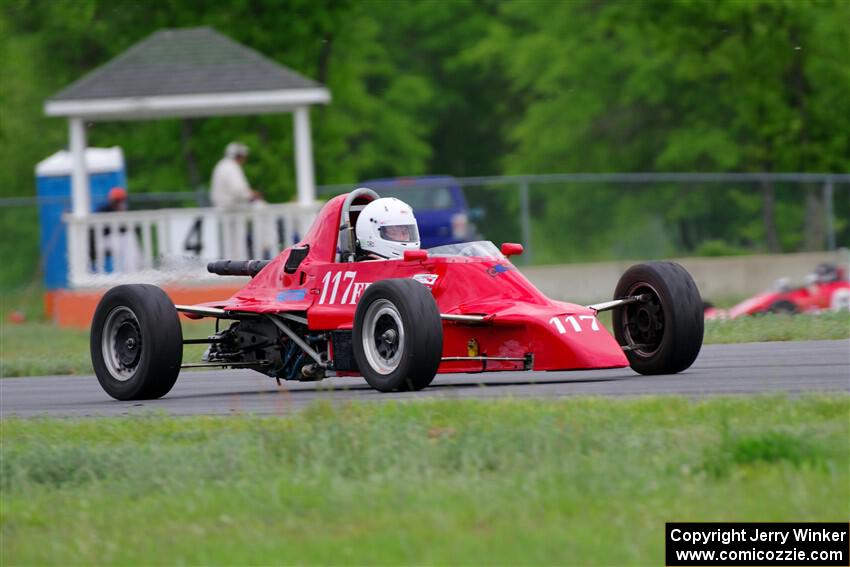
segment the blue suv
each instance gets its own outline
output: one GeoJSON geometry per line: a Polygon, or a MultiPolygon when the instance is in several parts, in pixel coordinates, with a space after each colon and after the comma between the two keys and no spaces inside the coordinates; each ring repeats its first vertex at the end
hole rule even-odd
{"type": "Polygon", "coordinates": [[[478,238],[476,227],[472,222],[480,215],[478,210],[470,210],[461,186],[455,178],[450,176],[420,176],[366,181],[360,185],[373,189],[382,197],[395,197],[410,205],[413,209],[416,217],[421,241],[421,247],[425,249],[444,245],[470,241],[478,238]]]}

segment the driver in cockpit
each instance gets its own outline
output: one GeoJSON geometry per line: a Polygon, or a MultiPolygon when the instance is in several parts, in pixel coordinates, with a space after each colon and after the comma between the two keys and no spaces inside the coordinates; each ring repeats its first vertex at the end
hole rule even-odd
{"type": "Polygon", "coordinates": [[[366,205],[360,213],[356,222],[355,230],[357,241],[357,254],[354,261],[402,258],[405,250],[418,250],[420,246],[420,241],[417,222],[411,207],[399,199],[393,198],[379,198],[366,205]]]}

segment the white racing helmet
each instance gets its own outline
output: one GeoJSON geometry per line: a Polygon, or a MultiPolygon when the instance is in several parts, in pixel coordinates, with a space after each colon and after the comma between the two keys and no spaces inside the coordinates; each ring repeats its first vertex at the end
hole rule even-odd
{"type": "Polygon", "coordinates": [[[357,220],[355,230],[360,250],[388,259],[401,258],[406,250],[415,250],[420,248],[420,241],[417,222],[410,206],[397,198],[379,198],[366,205],[360,213],[357,220]]]}

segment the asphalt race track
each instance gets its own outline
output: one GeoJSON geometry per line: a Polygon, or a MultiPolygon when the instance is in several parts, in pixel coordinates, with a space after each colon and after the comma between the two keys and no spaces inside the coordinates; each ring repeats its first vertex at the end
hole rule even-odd
{"type": "Polygon", "coordinates": [[[373,390],[361,378],[337,378],[315,383],[285,382],[280,388],[272,379],[249,370],[184,371],[173,390],[161,400],[138,402],[117,402],[106,395],[93,376],[10,378],[0,380],[0,416],[114,416],[161,412],[174,415],[206,414],[223,415],[235,413],[258,414],[282,414],[318,400],[339,401],[383,401],[419,399],[484,399],[505,397],[542,398],[581,395],[623,396],[676,394],[690,396],[776,392],[850,392],[850,343],[846,341],[813,341],[739,344],[705,346],[693,367],[679,375],[641,376],[628,369],[566,372],[521,372],[439,375],[431,386],[421,392],[382,394],[373,390]]]}

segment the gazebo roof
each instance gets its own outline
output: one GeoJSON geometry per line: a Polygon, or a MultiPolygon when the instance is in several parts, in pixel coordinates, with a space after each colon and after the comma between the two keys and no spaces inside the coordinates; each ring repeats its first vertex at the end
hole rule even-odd
{"type": "Polygon", "coordinates": [[[160,30],[135,45],[117,57],[79,79],[46,101],[44,110],[48,116],[71,116],[95,120],[116,120],[287,112],[299,106],[329,103],[331,94],[321,84],[306,78],[208,27],[160,30]]]}

